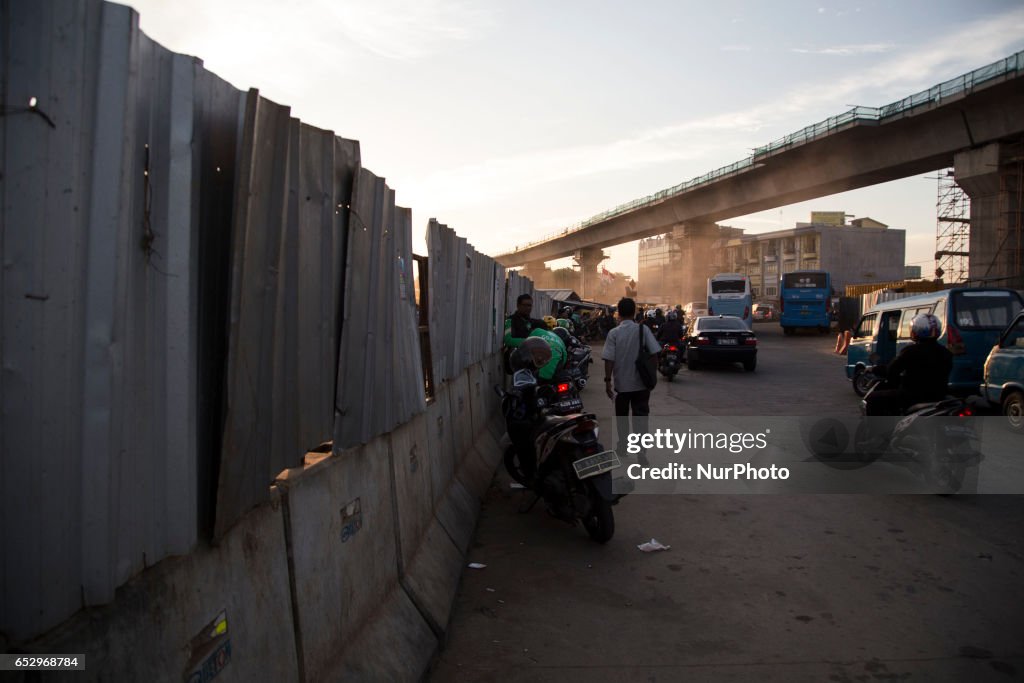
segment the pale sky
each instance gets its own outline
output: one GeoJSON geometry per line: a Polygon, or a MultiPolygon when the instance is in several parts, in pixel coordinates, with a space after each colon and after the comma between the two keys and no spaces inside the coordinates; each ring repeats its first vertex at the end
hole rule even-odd
{"type": "MultiPolygon", "coordinates": [[[[495,254],[542,237],[601,212],[745,158],[752,149],[858,105],[881,106],[1024,49],[1024,7],[1019,0],[790,2],[642,2],[567,1],[469,2],[462,0],[140,0],[127,3],[139,11],[142,31],[171,50],[203,58],[205,67],[241,89],[255,88],[305,122],[360,142],[364,167],[386,178],[400,205],[412,208],[414,240],[421,252],[427,219],[436,216],[484,253],[495,254]]],[[[841,210],[907,230],[907,262],[922,265],[926,277],[934,269],[936,184],[934,173],[724,221],[753,233],[791,227],[815,210],[841,210]]],[[[636,274],[635,243],[610,249],[609,269],[636,274]]]]}

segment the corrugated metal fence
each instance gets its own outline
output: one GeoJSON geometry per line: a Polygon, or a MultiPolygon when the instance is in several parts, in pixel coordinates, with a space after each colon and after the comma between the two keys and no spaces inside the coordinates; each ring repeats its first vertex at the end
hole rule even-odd
{"type": "MultiPolygon", "coordinates": [[[[291,119],[288,108],[235,88],[202,68],[200,61],[170,52],[140,33],[136,14],[127,7],[91,0],[4,3],[2,89],[7,97],[0,135],[2,222],[0,437],[0,629],[13,639],[29,638],[63,621],[81,606],[110,602],[118,585],[166,556],[187,553],[204,537],[221,535],[252,507],[266,500],[277,472],[300,463],[307,450],[334,437],[336,451],[389,431],[425,409],[424,387],[414,299],[410,209],[395,207],[393,190],[360,165],[359,144],[291,119]]],[[[428,227],[432,353],[436,381],[452,379],[499,348],[504,314],[533,283],[505,270],[433,220],[428,227]]]]}

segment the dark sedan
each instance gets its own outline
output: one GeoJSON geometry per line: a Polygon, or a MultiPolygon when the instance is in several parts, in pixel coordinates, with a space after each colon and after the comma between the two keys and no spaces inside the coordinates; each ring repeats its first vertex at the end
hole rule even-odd
{"type": "Polygon", "coordinates": [[[742,363],[746,371],[754,371],[756,367],[757,340],[755,335],[740,318],[732,316],[703,316],[695,319],[687,329],[685,357],[688,369],[695,370],[704,362],[709,361],[742,363]]]}

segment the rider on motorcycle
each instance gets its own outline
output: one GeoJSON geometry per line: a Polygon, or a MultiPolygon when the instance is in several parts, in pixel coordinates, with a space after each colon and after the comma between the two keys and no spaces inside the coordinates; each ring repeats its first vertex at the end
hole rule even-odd
{"type": "Polygon", "coordinates": [[[911,337],[913,343],[903,348],[884,371],[887,381],[894,385],[898,384],[898,388],[874,390],[866,398],[866,415],[898,415],[904,413],[913,404],[942,401],[946,395],[949,375],[952,369],[953,359],[952,353],[937,341],[942,331],[941,322],[933,314],[918,314],[911,322],[911,337]]]}
{"type": "Polygon", "coordinates": [[[683,326],[678,319],[678,312],[674,310],[670,310],[667,315],[667,320],[660,328],[657,335],[657,341],[663,345],[668,344],[679,345],[684,334],[684,330],[683,326]]]}
{"type": "Polygon", "coordinates": [[[556,374],[564,367],[567,356],[566,346],[558,335],[549,329],[536,329],[530,333],[528,338],[538,338],[547,343],[550,349],[550,359],[544,365],[539,367],[537,371],[538,379],[543,382],[550,382],[554,380],[556,374]]]}
{"type": "Polygon", "coordinates": [[[653,309],[648,309],[645,313],[642,323],[650,328],[651,332],[657,335],[658,328],[657,321],[657,312],[653,309]]]}

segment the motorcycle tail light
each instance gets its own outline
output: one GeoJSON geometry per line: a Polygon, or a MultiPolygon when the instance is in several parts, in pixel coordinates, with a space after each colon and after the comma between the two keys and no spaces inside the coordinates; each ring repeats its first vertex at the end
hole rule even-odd
{"type": "Polygon", "coordinates": [[[557,385],[557,393],[561,394],[569,392],[570,387],[570,383],[561,383],[557,385]]]}
{"type": "Polygon", "coordinates": [[[675,346],[669,346],[667,351],[674,352],[678,351],[677,347],[675,346]]]}
{"type": "Polygon", "coordinates": [[[592,420],[583,420],[576,425],[574,429],[574,433],[580,433],[594,430],[597,426],[596,422],[592,420]]]}
{"type": "Polygon", "coordinates": [[[973,412],[970,407],[965,407],[958,411],[957,416],[961,417],[972,416],[973,412]]]}

